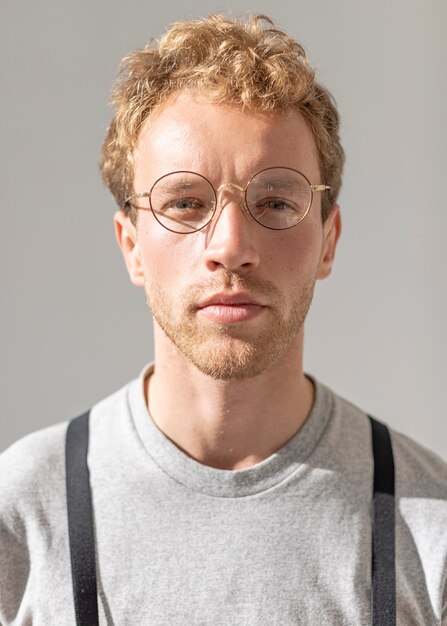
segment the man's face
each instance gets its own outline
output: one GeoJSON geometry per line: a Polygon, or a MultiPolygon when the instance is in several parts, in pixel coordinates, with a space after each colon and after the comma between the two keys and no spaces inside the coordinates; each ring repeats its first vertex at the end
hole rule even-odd
{"type": "MultiPolygon", "coordinates": [[[[177,234],[164,229],[149,211],[138,211],[137,233],[121,212],[116,215],[117,234],[133,283],[144,286],[155,324],[162,329],[179,354],[209,376],[220,380],[243,379],[258,375],[301,346],[304,320],[311,302],[316,279],[329,275],[340,227],[338,207],[334,207],[323,228],[321,220],[321,194],[315,193],[309,213],[302,222],[289,230],[270,230],[255,222],[243,209],[243,195],[234,187],[226,187],[219,196],[219,208],[210,226],[191,234],[177,234]]],[[[244,187],[254,174],[268,167],[282,166],[299,170],[314,184],[321,183],[315,141],[302,116],[294,110],[282,115],[245,112],[236,106],[211,103],[203,98],[181,92],[148,121],[141,134],[135,155],[134,193],[149,191],[156,180],[172,171],[194,171],[206,177],[216,189],[228,182],[244,187]]]]}

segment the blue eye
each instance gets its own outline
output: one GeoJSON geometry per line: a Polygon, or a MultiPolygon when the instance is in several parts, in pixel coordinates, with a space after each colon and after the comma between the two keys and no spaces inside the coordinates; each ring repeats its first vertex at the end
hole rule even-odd
{"type": "Polygon", "coordinates": [[[187,210],[194,211],[200,211],[207,210],[208,208],[203,201],[197,198],[190,197],[192,198],[178,198],[170,200],[165,203],[161,209],[163,211],[169,211],[176,210],[183,211],[187,210]]]}
{"type": "Polygon", "coordinates": [[[260,201],[256,202],[254,209],[258,212],[281,212],[286,211],[295,212],[299,209],[291,201],[287,201],[280,198],[265,198],[260,201]]]}
{"type": "Polygon", "coordinates": [[[279,200],[273,199],[274,200],[270,200],[263,202],[261,206],[265,207],[265,208],[277,210],[289,208],[289,205],[285,202],[283,200],[279,200]]]}

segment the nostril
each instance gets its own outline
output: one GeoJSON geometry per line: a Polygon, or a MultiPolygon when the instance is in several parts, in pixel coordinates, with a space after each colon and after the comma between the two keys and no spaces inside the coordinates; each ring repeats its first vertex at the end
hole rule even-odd
{"type": "Polygon", "coordinates": [[[223,267],[228,270],[244,269],[246,271],[251,268],[257,267],[259,260],[258,248],[256,244],[256,240],[252,225],[245,223],[245,218],[240,215],[236,218],[227,216],[222,222],[212,225],[206,236],[204,255],[205,260],[209,268],[223,267]]]}

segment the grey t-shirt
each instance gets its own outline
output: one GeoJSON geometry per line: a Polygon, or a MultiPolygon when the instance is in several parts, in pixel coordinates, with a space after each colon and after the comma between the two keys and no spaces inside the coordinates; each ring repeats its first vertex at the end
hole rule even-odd
{"type": "MultiPolygon", "coordinates": [[[[143,391],[144,369],[139,378],[92,408],[88,462],[92,487],[98,575],[100,623],[118,626],[209,626],[370,625],[372,460],[370,424],[364,413],[317,382],[314,408],[301,430],[279,451],[253,467],[235,471],[212,469],[189,458],[160,432],[148,414],[143,391]]],[[[0,456],[0,624],[28,626],[75,625],[66,517],[64,446],[67,421],[24,437],[0,456]]],[[[442,460],[401,434],[392,431],[396,468],[397,510],[397,600],[399,626],[447,625],[447,466],[442,460]]]]}

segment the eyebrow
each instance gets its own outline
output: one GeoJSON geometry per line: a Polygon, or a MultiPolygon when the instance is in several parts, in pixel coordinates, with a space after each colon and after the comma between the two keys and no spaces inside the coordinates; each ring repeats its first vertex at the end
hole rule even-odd
{"type": "Polygon", "coordinates": [[[200,189],[203,183],[197,182],[176,180],[174,181],[158,181],[157,186],[161,191],[164,190],[168,191],[173,190],[179,190],[185,189],[189,190],[200,189]]]}
{"type": "Polygon", "coordinates": [[[287,180],[279,180],[271,181],[267,179],[263,182],[263,186],[269,190],[274,190],[279,188],[284,189],[291,189],[296,188],[297,185],[295,181],[287,180]]]}

